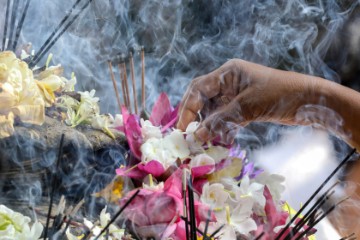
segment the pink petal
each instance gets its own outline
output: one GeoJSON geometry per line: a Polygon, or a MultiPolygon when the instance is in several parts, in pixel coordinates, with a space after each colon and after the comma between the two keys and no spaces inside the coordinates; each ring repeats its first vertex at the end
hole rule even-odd
{"type": "Polygon", "coordinates": [[[209,181],[205,178],[196,178],[195,180],[194,178],[193,186],[195,190],[201,194],[202,194],[202,192],[203,186],[209,181]]]}
{"type": "Polygon", "coordinates": [[[149,119],[154,126],[160,126],[162,122],[162,120],[166,115],[170,115],[173,109],[171,105],[168,97],[165,93],[161,93],[154,105],[149,119]]]}
{"type": "Polygon", "coordinates": [[[175,218],[176,219],[177,218],[178,206],[174,198],[164,192],[157,191],[147,198],[146,203],[145,213],[146,215],[149,219],[150,224],[154,224],[169,223],[175,218]]]}
{"type": "Polygon", "coordinates": [[[147,174],[144,172],[138,169],[137,167],[130,170],[129,171],[130,167],[123,167],[125,168],[120,168],[116,169],[116,173],[117,175],[129,177],[135,179],[143,179],[147,174]]]}
{"type": "Polygon", "coordinates": [[[272,197],[272,196],[268,188],[265,185],[264,192],[265,193],[263,193],[266,199],[265,210],[266,215],[272,231],[274,227],[284,225],[286,222],[287,217],[288,219],[288,213],[284,211],[277,211],[277,209],[272,197]]]}
{"type": "Polygon", "coordinates": [[[126,123],[128,118],[130,114],[125,105],[122,105],[121,108],[123,120],[124,125],[126,123]]]}
{"type": "Polygon", "coordinates": [[[139,170],[140,170],[148,174],[152,174],[154,177],[158,177],[162,175],[165,171],[165,169],[161,163],[155,160],[152,160],[145,164],[139,164],[138,166],[139,170]]]}
{"type": "Polygon", "coordinates": [[[205,166],[200,166],[194,167],[191,169],[192,175],[194,178],[201,177],[207,174],[212,172],[213,170],[214,172],[215,166],[213,165],[203,165],[205,166]]]}
{"type": "Polygon", "coordinates": [[[178,118],[178,116],[179,104],[177,107],[167,114],[161,119],[161,125],[166,126],[168,126],[168,128],[172,127],[176,122],[178,118]]]}
{"type": "Polygon", "coordinates": [[[164,191],[168,192],[167,193],[172,195],[177,198],[181,199],[182,197],[182,171],[181,169],[177,169],[164,183],[164,191]]]}
{"type": "Polygon", "coordinates": [[[174,126],[177,121],[177,117],[172,119],[168,122],[168,123],[161,128],[161,132],[163,133],[168,129],[174,126]]]}
{"type": "Polygon", "coordinates": [[[139,118],[134,113],[126,117],[126,122],[124,122],[125,132],[126,137],[131,150],[134,155],[137,159],[141,159],[141,153],[140,148],[143,141],[141,133],[141,128],[139,122],[139,118]]]}
{"type": "MultiPolygon", "coordinates": [[[[175,232],[177,228],[177,224],[171,224],[173,225],[169,225],[163,233],[161,239],[169,239],[171,235],[175,232]]],[[[186,236],[185,237],[186,239],[186,236]]]]}
{"type": "MultiPolygon", "coordinates": [[[[198,201],[196,201],[194,202],[195,208],[196,221],[199,223],[208,219],[209,206],[205,205],[198,201]]],[[[216,218],[213,212],[211,210],[210,219],[211,222],[216,221],[216,218]]]]}

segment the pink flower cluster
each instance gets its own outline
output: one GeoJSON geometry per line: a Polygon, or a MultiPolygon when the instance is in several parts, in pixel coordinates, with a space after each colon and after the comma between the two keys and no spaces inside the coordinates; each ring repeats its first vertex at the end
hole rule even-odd
{"type": "MultiPolygon", "coordinates": [[[[173,128],[177,119],[177,108],[172,107],[166,94],[161,94],[152,111],[149,120],[145,120],[134,114],[130,114],[125,107],[122,111],[123,125],[118,129],[125,133],[131,151],[130,164],[116,170],[117,174],[143,183],[139,194],[124,211],[124,215],[129,224],[129,228],[141,239],[152,237],[156,239],[186,239],[186,224],[182,216],[189,215],[189,209],[184,208],[184,203],[189,204],[188,191],[184,190],[184,171],[191,173],[191,180],[194,192],[194,205],[196,221],[196,226],[200,232],[207,228],[209,235],[216,230],[221,229],[212,239],[236,239],[237,235],[249,240],[262,234],[262,239],[274,239],[289,220],[289,213],[283,209],[284,202],[279,198],[283,189],[281,176],[267,173],[255,169],[254,165],[245,161],[247,155],[237,146],[223,146],[214,142],[208,143],[199,143],[191,136],[196,126],[188,127],[185,133],[173,128]],[[150,185],[144,184],[146,177],[150,177],[150,185]]],[[[123,205],[134,193],[135,189],[128,193],[120,201],[123,205]]],[[[304,231],[308,226],[304,226],[298,231],[304,231]]],[[[307,235],[301,239],[309,239],[307,235]]],[[[289,231],[294,227],[290,226],[289,231]]]]}

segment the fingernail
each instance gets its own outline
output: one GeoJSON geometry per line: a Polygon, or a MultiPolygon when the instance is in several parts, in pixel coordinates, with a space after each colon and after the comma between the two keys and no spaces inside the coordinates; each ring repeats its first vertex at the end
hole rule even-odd
{"type": "Polygon", "coordinates": [[[209,140],[211,136],[210,133],[206,127],[201,127],[197,130],[196,130],[194,134],[195,134],[196,139],[202,142],[205,142],[209,140]]]}

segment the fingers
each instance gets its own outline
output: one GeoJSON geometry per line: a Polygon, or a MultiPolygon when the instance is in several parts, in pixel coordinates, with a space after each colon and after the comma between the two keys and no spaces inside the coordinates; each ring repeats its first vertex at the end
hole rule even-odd
{"type": "Polygon", "coordinates": [[[219,136],[223,142],[228,143],[232,142],[241,124],[245,124],[244,117],[243,119],[240,103],[236,100],[234,100],[227,105],[217,110],[203,121],[198,129],[195,133],[195,135],[200,141],[205,142],[219,136]]]}
{"type": "Polygon", "coordinates": [[[183,131],[185,130],[188,124],[196,119],[199,111],[201,111],[206,101],[210,99],[219,94],[220,88],[220,84],[218,70],[215,71],[207,75],[202,76],[194,80],[188,88],[182,100],[179,111],[179,120],[177,124],[177,128],[183,131]]]}

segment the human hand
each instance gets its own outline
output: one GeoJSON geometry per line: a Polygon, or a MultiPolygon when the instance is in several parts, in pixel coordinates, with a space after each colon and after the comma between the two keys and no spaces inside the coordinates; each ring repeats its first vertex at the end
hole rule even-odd
{"type": "Polygon", "coordinates": [[[276,122],[284,124],[302,124],[301,120],[297,119],[297,111],[303,105],[317,100],[314,98],[317,86],[321,82],[320,78],[305,75],[297,73],[278,70],[252,63],[237,59],[234,59],[227,62],[219,68],[208,74],[194,79],[188,88],[181,102],[179,112],[180,115],[177,127],[184,131],[189,123],[196,120],[200,114],[203,119],[200,126],[195,134],[200,140],[205,141],[220,135],[225,142],[229,142],[235,135],[239,126],[248,124],[253,121],[272,122],[276,122]]]}

